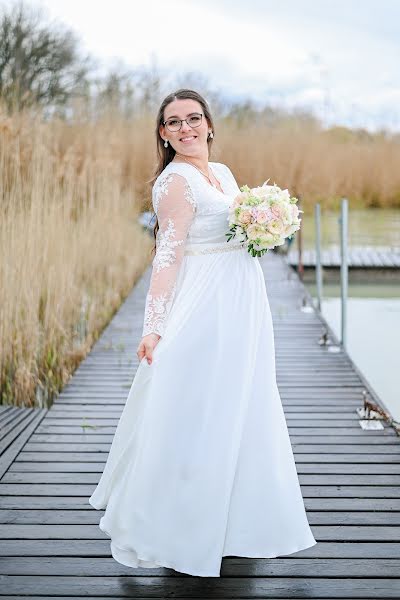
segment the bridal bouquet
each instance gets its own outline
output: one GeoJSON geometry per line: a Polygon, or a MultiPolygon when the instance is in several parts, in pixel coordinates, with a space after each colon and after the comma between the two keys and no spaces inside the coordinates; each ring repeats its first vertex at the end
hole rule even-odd
{"type": "Polygon", "coordinates": [[[300,227],[299,213],[305,212],[299,209],[295,203],[299,200],[295,197],[291,197],[287,189],[281,190],[276,184],[267,186],[269,179],[262,186],[253,188],[245,185],[240,188],[241,192],[234,200],[229,211],[228,221],[230,226],[227,242],[238,234],[242,236],[241,241],[247,242],[247,250],[253,256],[261,256],[270,249],[284,244],[287,237],[291,238],[300,227]]]}

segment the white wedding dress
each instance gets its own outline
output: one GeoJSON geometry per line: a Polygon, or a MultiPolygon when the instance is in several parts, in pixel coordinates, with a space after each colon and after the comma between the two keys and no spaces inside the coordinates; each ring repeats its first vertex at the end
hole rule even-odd
{"type": "Polygon", "coordinates": [[[169,568],[192,575],[218,577],[223,556],[270,558],[293,553],[317,544],[309,527],[284,414],[276,381],[273,325],[261,264],[234,238],[227,243],[229,205],[240,191],[229,168],[222,163],[210,162],[209,166],[221,185],[223,192],[214,187],[189,163],[169,163],[154,183],[152,199],[159,223],[156,254],[153,259],[150,286],[146,299],[143,333],[157,332],[161,337],[154,351],[152,365],[144,357],[140,362],[115,433],[103,474],[89,501],[95,509],[107,509],[100,520],[99,528],[111,538],[111,552],[115,560],[130,567],[169,568]]]}

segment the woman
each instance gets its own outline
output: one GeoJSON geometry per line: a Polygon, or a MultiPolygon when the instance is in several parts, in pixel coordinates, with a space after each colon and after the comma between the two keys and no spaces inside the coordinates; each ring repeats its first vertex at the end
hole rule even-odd
{"type": "Polygon", "coordinates": [[[276,382],[273,326],[263,273],[257,257],[252,257],[239,241],[226,239],[229,206],[240,190],[228,166],[208,160],[215,128],[207,102],[195,91],[182,89],[166,97],[159,110],[156,134],[160,163],[151,194],[157,221],[155,226],[156,248],[146,302],[142,337],[137,352],[140,362],[121,416],[101,479],[88,502],[97,509],[107,508],[98,526],[110,537],[113,559],[132,567],[168,567],[192,575],[218,577],[223,556],[271,558],[296,552],[316,544],[307,520],[285,418],[276,382]]]}

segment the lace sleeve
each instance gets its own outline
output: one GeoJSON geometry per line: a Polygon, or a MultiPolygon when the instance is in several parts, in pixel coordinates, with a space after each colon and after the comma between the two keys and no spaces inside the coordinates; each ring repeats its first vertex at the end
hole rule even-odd
{"type": "Polygon", "coordinates": [[[172,305],[176,290],[176,281],[183,257],[186,238],[196,210],[196,205],[193,192],[185,177],[175,173],[170,173],[161,178],[154,184],[152,193],[154,210],[157,215],[159,226],[156,237],[156,251],[152,265],[152,272],[149,289],[146,297],[143,330],[142,337],[154,331],[162,337],[166,321],[172,305]]]}

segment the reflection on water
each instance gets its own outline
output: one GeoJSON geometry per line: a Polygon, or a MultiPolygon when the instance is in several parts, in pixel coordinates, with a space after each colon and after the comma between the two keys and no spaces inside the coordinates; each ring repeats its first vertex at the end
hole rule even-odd
{"type": "MultiPolygon", "coordinates": [[[[400,422],[399,346],[400,330],[400,285],[393,285],[349,284],[347,308],[347,352],[366,378],[394,419],[400,422]]],[[[322,314],[336,335],[340,340],[340,286],[336,285],[325,284],[323,288],[322,314]]],[[[308,283],[307,287],[314,298],[316,297],[316,286],[308,283]]]]}
{"type": "MultiPolygon", "coordinates": [[[[400,209],[353,209],[350,202],[348,208],[348,245],[384,246],[400,247],[400,209]]],[[[340,243],[339,226],[338,219],[340,215],[340,211],[327,211],[321,206],[321,242],[323,247],[340,243]]],[[[310,214],[301,214],[304,249],[314,248],[315,240],[315,228],[314,213],[310,214]]]]}

